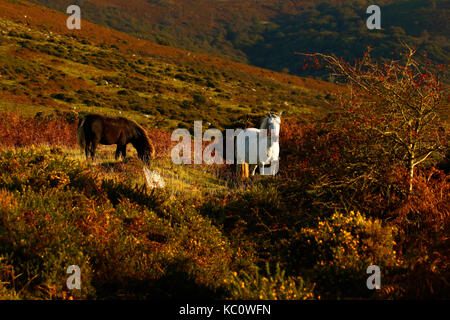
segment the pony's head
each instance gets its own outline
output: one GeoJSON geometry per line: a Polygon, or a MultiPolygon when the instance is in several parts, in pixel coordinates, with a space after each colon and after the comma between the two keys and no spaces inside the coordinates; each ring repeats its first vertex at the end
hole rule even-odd
{"type": "Polygon", "coordinates": [[[269,113],[267,116],[263,121],[261,125],[261,129],[267,129],[268,131],[268,135],[272,135],[272,134],[276,137],[278,137],[280,133],[281,120],[281,116],[283,112],[277,113],[279,114],[269,113]]]}
{"type": "Polygon", "coordinates": [[[149,139],[148,140],[148,136],[146,139],[143,139],[142,147],[138,150],[138,156],[146,165],[150,165],[150,160],[154,159],[155,157],[155,149],[153,145],[149,139]]]}
{"type": "Polygon", "coordinates": [[[142,127],[138,126],[137,129],[138,134],[137,135],[131,142],[137,151],[138,153],[138,157],[143,161],[145,165],[150,165],[150,160],[154,159],[155,157],[155,149],[145,130],[142,127]]]}

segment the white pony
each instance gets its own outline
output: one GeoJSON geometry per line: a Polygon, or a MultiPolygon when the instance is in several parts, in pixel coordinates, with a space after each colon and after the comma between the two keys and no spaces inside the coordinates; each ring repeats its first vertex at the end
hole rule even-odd
{"type": "Polygon", "coordinates": [[[237,169],[238,174],[242,164],[249,163],[251,175],[254,176],[258,166],[261,175],[274,175],[278,172],[279,164],[279,154],[280,150],[279,141],[282,111],[278,114],[269,113],[268,116],[261,122],[260,129],[254,128],[248,128],[241,131],[237,136],[235,149],[237,169]],[[263,166],[270,164],[270,167],[267,171],[263,166]]]}

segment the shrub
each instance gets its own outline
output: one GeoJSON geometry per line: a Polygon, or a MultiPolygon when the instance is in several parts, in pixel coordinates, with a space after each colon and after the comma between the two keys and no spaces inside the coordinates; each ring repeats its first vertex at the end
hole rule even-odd
{"type": "Polygon", "coordinates": [[[206,97],[200,94],[195,94],[194,93],[193,98],[194,103],[199,104],[205,104],[207,100],[206,97]]]}
{"type": "Polygon", "coordinates": [[[52,191],[40,193],[29,191],[22,195],[14,194],[17,203],[16,207],[7,207],[3,202],[0,207],[1,216],[0,223],[0,241],[2,245],[2,252],[8,256],[8,263],[14,266],[15,273],[22,275],[15,281],[18,288],[27,288],[21,291],[24,298],[62,298],[69,295],[65,282],[65,269],[71,265],[79,265],[83,272],[83,286],[81,291],[74,291],[70,293],[77,298],[84,298],[93,297],[93,292],[90,284],[92,271],[88,257],[82,249],[83,244],[80,231],[75,228],[74,224],[68,223],[72,214],[77,214],[77,210],[70,212],[62,204],[74,196],[65,192],[58,192],[52,191]]]}
{"type": "Polygon", "coordinates": [[[0,294],[8,296],[19,290],[21,298],[76,298],[130,298],[134,299],[180,297],[221,297],[224,293],[224,279],[229,275],[233,257],[228,240],[206,219],[199,215],[191,205],[180,200],[169,200],[164,191],[148,194],[146,190],[124,181],[102,179],[99,173],[67,159],[57,153],[44,152],[33,149],[27,150],[0,152],[0,185],[6,190],[0,191],[0,254],[6,257],[5,264],[13,267],[15,274],[22,274],[11,288],[0,287],[0,294]],[[79,265],[82,271],[82,291],[68,291],[65,285],[68,276],[65,271],[69,265],[79,265]]]}
{"type": "Polygon", "coordinates": [[[330,217],[323,220],[319,219],[316,227],[302,228],[296,241],[292,243],[292,250],[297,253],[294,257],[299,259],[302,267],[312,266],[312,277],[317,283],[317,290],[324,298],[331,294],[338,297],[370,297],[372,293],[366,286],[367,275],[366,271],[369,266],[376,265],[381,268],[383,276],[383,285],[389,285],[389,275],[391,271],[401,267],[403,262],[394,248],[396,244],[394,238],[396,231],[395,227],[384,224],[378,219],[367,218],[358,212],[352,211],[346,215],[337,212],[330,217]]]}
{"type": "Polygon", "coordinates": [[[308,284],[300,277],[290,277],[286,276],[285,271],[280,269],[279,263],[276,265],[274,274],[272,274],[268,263],[266,263],[265,273],[261,274],[258,268],[250,274],[243,271],[239,273],[234,272],[229,280],[225,279],[231,293],[232,298],[243,300],[301,300],[314,299],[313,285],[308,284]]]}
{"type": "MultiPolygon", "coordinates": [[[[0,255],[0,300],[18,300],[20,297],[14,289],[16,277],[15,272],[13,266],[5,262],[5,257],[0,255]]],[[[2,195],[4,193],[0,193],[2,195]]]]}
{"type": "Polygon", "coordinates": [[[419,171],[414,182],[416,190],[397,210],[392,212],[392,217],[400,232],[398,238],[399,249],[403,254],[408,265],[408,270],[395,278],[396,286],[402,290],[403,296],[411,299],[424,298],[449,298],[450,286],[448,275],[450,271],[450,248],[449,244],[450,234],[450,176],[441,171],[432,168],[419,171]],[[420,283],[416,279],[421,279],[420,283]]]}
{"type": "Polygon", "coordinates": [[[4,147],[27,146],[43,144],[58,145],[73,147],[77,146],[76,137],[76,122],[68,122],[62,117],[56,117],[52,114],[53,118],[47,117],[37,117],[34,119],[26,119],[14,113],[2,112],[0,114],[0,145],[4,147]]]}
{"type": "Polygon", "coordinates": [[[119,95],[129,96],[132,95],[132,91],[123,89],[121,90],[120,90],[116,93],[119,95]]]}
{"type": "Polygon", "coordinates": [[[221,226],[224,233],[238,246],[249,248],[253,252],[257,253],[259,257],[265,260],[277,261],[284,252],[282,249],[286,244],[287,235],[289,230],[287,226],[293,225],[296,220],[296,215],[289,211],[282,195],[277,189],[277,184],[273,183],[268,183],[264,185],[261,183],[255,183],[246,188],[238,189],[231,193],[222,197],[215,197],[205,202],[202,206],[202,213],[212,218],[217,224],[221,226]]]}

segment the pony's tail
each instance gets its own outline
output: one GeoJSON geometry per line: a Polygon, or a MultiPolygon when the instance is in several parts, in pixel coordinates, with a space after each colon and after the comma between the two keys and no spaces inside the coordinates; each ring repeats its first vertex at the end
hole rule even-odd
{"type": "Polygon", "coordinates": [[[156,150],[151,140],[149,139],[148,139],[150,150],[150,155],[152,160],[155,159],[156,155],[156,150]]]}
{"type": "Polygon", "coordinates": [[[80,147],[84,150],[86,145],[85,133],[84,126],[85,122],[85,118],[81,119],[80,119],[77,131],[77,141],[80,147]]]}

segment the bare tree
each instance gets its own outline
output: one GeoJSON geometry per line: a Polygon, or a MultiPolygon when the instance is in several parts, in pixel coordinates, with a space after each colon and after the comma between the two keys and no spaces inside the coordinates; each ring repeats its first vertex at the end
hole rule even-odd
{"type": "Polygon", "coordinates": [[[440,109],[448,105],[444,94],[443,85],[434,73],[418,63],[415,58],[416,50],[405,45],[406,51],[401,61],[377,62],[370,56],[370,49],[365,53],[364,57],[353,64],[347,63],[333,55],[317,54],[309,54],[310,57],[322,59],[332,71],[333,75],[349,84],[351,88],[350,96],[345,106],[352,113],[352,117],[363,130],[382,143],[384,156],[388,155],[399,158],[401,164],[406,167],[409,173],[409,194],[413,189],[415,168],[429,159],[435,153],[441,152],[448,137],[448,132],[441,124],[439,117],[440,109]]]}

